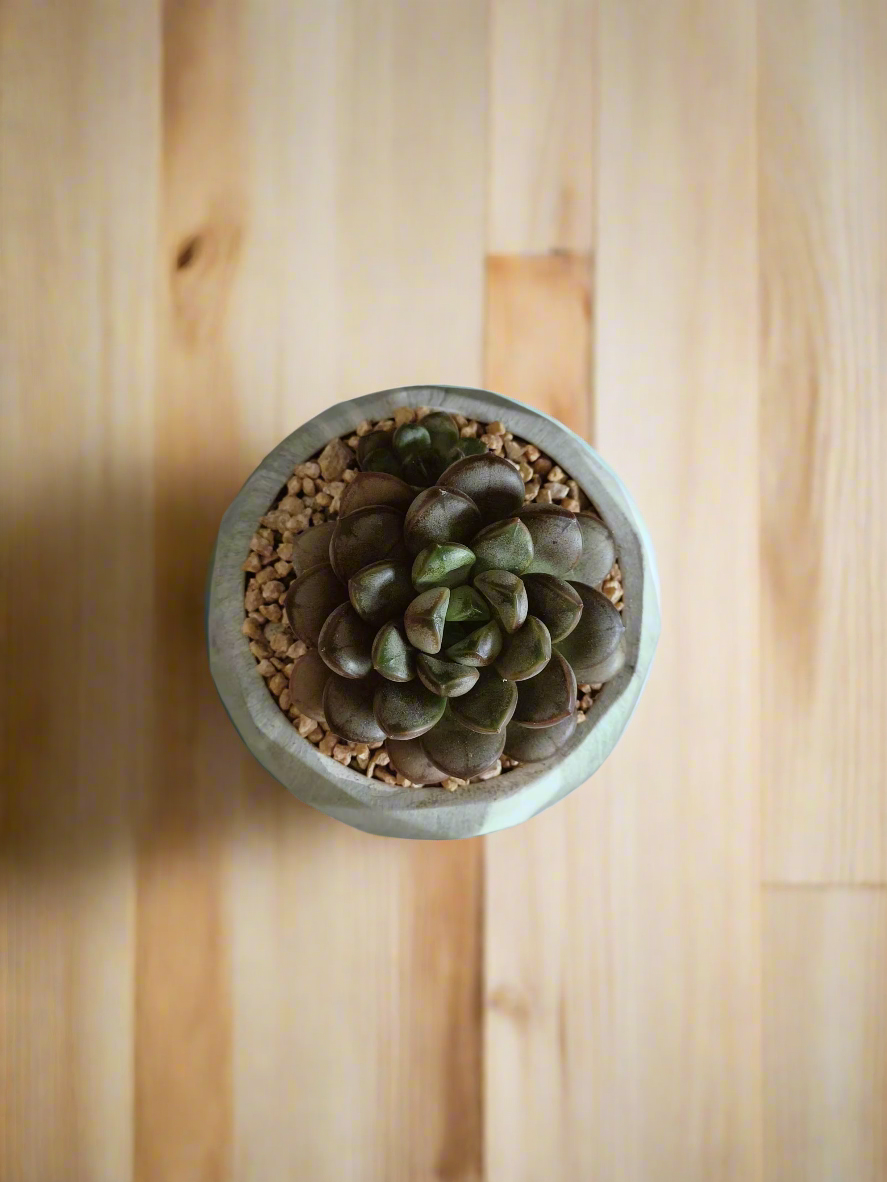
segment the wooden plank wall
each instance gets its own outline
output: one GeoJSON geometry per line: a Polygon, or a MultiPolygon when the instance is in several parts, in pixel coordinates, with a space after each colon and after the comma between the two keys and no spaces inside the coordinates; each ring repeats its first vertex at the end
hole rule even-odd
{"type": "Polygon", "coordinates": [[[628,0],[140,0],[0,3],[0,195],[3,785],[0,858],[0,1178],[5,1182],[791,1182],[882,1182],[887,1173],[886,713],[887,275],[887,9],[876,0],[787,0],[779,4],[628,0]],[[398,843],[360,835],[292,801],[244,752],[214,695],[202,650],[203,577],[217,519],[251,467],[292,426],[340,397],[424,380],[491,386],[547,410],[592,439],[631,487],[657,541],[665,627],[652,681],[624,742],[591,784],[523,827],[466,843],[398,843]]]}

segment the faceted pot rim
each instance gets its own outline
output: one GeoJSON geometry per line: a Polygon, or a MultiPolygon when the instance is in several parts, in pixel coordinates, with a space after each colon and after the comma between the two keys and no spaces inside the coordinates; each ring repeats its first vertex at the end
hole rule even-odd
{"type": "Polygon", "coordinates": [[[246,746],[267,771],[299,799],[337,819],[369,833],[406,838],[453,839],[493,832],[523,822],[563,798],[594,774],[615,747],[638,702],[649,673],[660,630],[659,584],[651,538],[630,496],[616,474],[589,444],[555,419],[506,396],[486,390],[452,386],[410,386],[381,391],[335,404],[292,432],[259,464],[223,515],[209,569],[206,599],[206,629],[210,671],[224,707],[246,746]],[[614,536],[622,577],[627,661],[618,675],[601,689],[586,717],[555,761],[518,767],[490,780],[470,784],[452,793],[438,787],[403,788],[376,782],[322,754],[296,730],[270,694],[243,633],[245,576],[241,568],[260,517],[267,513],[297,464],[311,460],[331,439],[352,434],[359,421],[389,419],[402,406],[438,408],[485,423],[500,420],[517,438],[533,444],[579,483],[614,536]]]}

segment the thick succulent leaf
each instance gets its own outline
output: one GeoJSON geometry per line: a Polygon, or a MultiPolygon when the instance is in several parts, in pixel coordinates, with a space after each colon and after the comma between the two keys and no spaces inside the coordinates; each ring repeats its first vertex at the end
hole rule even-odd
{"type": "Polygon", "coordinates": [[[387,473],[399,477],[405,475],[403,462],[394,450],[388,447],[380,447],[369,454],[363,465],[365,471],[387,473]]]}
{"type": "Polygon", "coordinates": [[[533,558],[533,544],[528,528],[519,518],[514,517],[490,525],[478,533],[470,543],[476,559],[473,576],[489,570],[504,570],[520,575],[528,568],[533,558]]]}
{"type": "Polygon", "coordinates": [[[626,660],[626,649],[625,638],[623,637],[616,649],[607,658],[595,665],[585,665],[582,670],[582,680],[592,684],[601,685],[611,680],[624,667],[626,660]]]}
{"type": "Polygon", "coordinates": [[[419,786],[440,783],[447,778],[447,773],[437,767],[424,751],[419,738],[403,740],[388,738],[385,741],[385,748],[391,767],[414,784],[419,786]]]}
{"type": "Polygon", "coordinates": [[[319,635],[318,650],[325,663],[336,673],[343,677],[355,679],[367,676],[372,668],[371,650],[375,634],[373,627],[360,618],[349,602],[337,607],[327,619],[319,635]]]}
{"type": "Polygon", "coordinates": [[[543,728],[528,727],[513,720],[509,723],[506,731],[505,754],[522,763],[533,763],[548,759],[558,754],[575,732],[577,724],[577,716],[574,710],[568,716],[552,726],[543,728]]]}
{"type": "Polygon", "coordinates": [[[447,647],[445,655],[450,659],[463,664],[478,667],[484,667],[493,663],[501,652],[503,641],[501,628],[494,619],[468,634],[465,638],[458,641],[447,647]]]}
{"type": "Polygon", "coordinates": [[[411,601],[404,614],[404,621],[407,637],[413,646],[423,652],[433,655],[440,651],[450,593],[449,588],[443,587],[435,587],[424,592],[411,601]]]}
{"type": "Polygon", "coordinates": [[[403,464],[403,476],[411,485],[422,488],[432,485],[442,473],[446,465],[446,461],[437,454],[432,448],[410,454],[403,464]]]}
{"type": "Polygon", "coordinates": [[[457,543],[435,543],[419,552],[412,564],[412,582],[417,591],[423,591],[430,588],[443,586],[452,588],[467,581],[474,562],[474,553],[467,547],[457,543]]]}
{"type": "Polygon", "coordinates": [[[407,557],[402,538],[403,514],[391,506],[366,506],[338,520],[332,538],[330,549],[330,560],[337,575],[346,582],[363,567],[383,559],[399,559],[407,557]]]}
{"type": "Polygon", "coordinates": [[[466,438],[461,440],[447,453],[447,457],[448,464],[452,464],[459,460],[468,456],[481,455],[486,454],[488,450],[486,446],[480,439],[474,438],[466,438]]]}
{"type": "Polygon", "coordinates": [[[542,671],[534,677],[520,682],[518,686],[518,704],[514,716],[515,720],[529,727],[547,727],[559,722],[576,709],[576,677],[571,667],[556,650],[551,659],[542,671]]]}
{"type": "Polygon", "coordinates": [[[463,492],[475,502],[483,520],[491,522],[515,515],[524,503],[524,484],[518,472],[507,459],[490,454],[468,456],[450,465],[437,482],[442,486],[463,492]]]}
{"type": "Polygon", "coordinates": [[[400,618],[414,596],[409,565],[388,560],[383,560],[363,568],[349,580],[348,588],[351,604],[362,618],[377,627],[389,620],[400,618]]]}
{"type": "Polygon", "coordinates": [[[545,574],[526,574],[523,578],[528,598],[529,612],[543,621],[548,629],[553,643],[563,640],[578,624],[583,608],[582,598],[569,583],[554,576],[545,574]]]}
{"type": "Polygon", "coordinates": [[[373,431],[359,439],[357,450],[357,457],[360,467],[364,468],[368,457],[375,451],[380,449],[390,451],[392,446],[392,431],[373,431]]]}
{"type": "Polygon", "coordinates": [[[543,621],[534,616],[530,615],[518,631],[506,639],[501,653],[494,667],[501,677],[516,681],[526,680],[537,675],[547,664],[551,657],[552,647],[549,631],[543,621]]]}
{"type": "Polygon", "coordinates": [[[474,536],[480,526],[480,514],[473,501],[466,495],[456,491],[435,486],[424,490],[413,500],[408,509],[404,524],[404,540],[410,555],[416,555],[427,546],[437,543],[464,543],[474,536]]]}
{"type": "Polygon", "coordinates": [[[446,616],[447,622],[458,622],[479,623],[488,621],[491,616],[491,609],[481,594],[472,586],[466,584],[452,589],[446,616]]]}
{"type": "Polygon", "coordinates": [[[416,676],[416,652],[407,642],[401,624],[390,622],[383,625],[377,633],[372,645],[371,656],[373,668],[386,679],[395,682],[408,682],[416,676]]]}
{"type": "Polygon", "coordinates": [[[297,660],[290,676],[289,689],[291,701],[302,714],[317,721],[324,721],[323,696],[327,683],[333,674],[316,649],[311,649],[297,660]]]}
{"type": "Polygon", "coordinates": [[[576,565],[582,553],[582,536],[574,513],[554,504],[529,504],[517,514],[526,525],[532,537],[534,552],[533,558],[526,573],[545,573],[564,578],[576,565]]]}
{"type": "Polygon", "coordinates": [[[478,680],[479,674],[477,669],[460,663],[420,653],[416,661],[418,676],[425,686],[434,693],[444,697],[456,697],[468,693],[478,680]]]}
{"type": "Polygon", "coordinates": [[[292,583],[287,592],[284,607],[286,618],[294,634],[308,644],[316,646],[322,627],[333,609],[348,600],[347,588],[329,565],[318,565],[307,570],[292,583]]]}
{"type": "Polygon", "coordinates": [[[527,594],[522,580],[512,573],[504,570],[491,570],[479,575],[474,579],[474,585],[489,602],[503,629],[508,633],[516,632],[524,622],[528,613],[528,603],[527,594]]]}
{"type": "Polygon", "coordinates": [[[415,495],[410,485],[396,476],[385,472],[362,471],[357,473],[353,481],[346,485],[340,501],[340,518],[367,506],[389,505],[403,512],[407,511],[415,495]]]}
{"type": "Polygon", "coordinates": [[[373,707],[376,684],[374,679],[351,680],[331,674],[324,693],[323,706],[327,724],[335,735],[352,742],[368,743],[382,741],[385,736],[375,718],[373,707]]]}
{"type": "Polygon", "coordinates": [[[611,533],[600,519],[593,513],[583,511],[575,515],[582,537],[582,555],[570,574],[570,579],[592,586],[597,586],[605,579],[616,560],[615,544],[611,533]]]}
{"type": "Polygon", "coordinates": [[[446,455],[459,439],[459,429],[454,420],[448,413],[441,411],[435,411],[421,419],[421,424],[429,434],[432,448],[442,456],[446,455]]]}
{"type": "Polygon", "coordinates": [[[514,714],[518,698],[518,690],[514,682],[504,679],[492,670],[484,670],[476,686],[467,693],[450,703],[450,712],[465,726],[479,733],[496,734],[505,728],[514,714]]]}
{"type": "Polygon", "coordinates": [[[502,753],[505,737],[504,729],[497,734],[482,734],[465,726],[448,710],[436,726],[422,736],[422,746],[429,758],[449,775],[467,780],[482,773],[494,765],[502,753]]]}
{"type": "Polygon", "coordinates": [[[408,685],[386,681],[377,688],[374,698],[374,712],[377,722],[388,737],[400,739],[415,738],[429,730],[439,721],[446,707],[446,699],[433,693],[418,681],[408,685]]]}
{"type": "Polygon", "coordinates": [[[297,535],[293,542],[293,552],[292,563],[297,576],[302,574],[311,567],[321,564],[330,564],[330,544],[336,521],[328,521],[312,527],[297,535]]]}
{"type": "Polygon", "coordinates": [[[624,633],[624,626],[621,615],[606,596],[587,585],[576,582],[570,583],[583,600],[583,611],[578,624],[569,635],[555,646],[572,666],[578,679],[583,682],[590,681],[589,673],[614,652],[624,633]]]}
{"type": "Polygon", "coordinates": [[[393,446],[395,450],[403,459],[412,455],[430,449],[431,445],[431,438],[429,432],[423,425],[413,422],[409,422],[400,425],[394,432],[393,441],[393,446]]]}

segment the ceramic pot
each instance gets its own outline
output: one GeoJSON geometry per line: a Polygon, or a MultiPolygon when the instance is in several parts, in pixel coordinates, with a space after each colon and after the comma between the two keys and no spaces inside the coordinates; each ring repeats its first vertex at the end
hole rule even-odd
{"type": "Polygon", "coordinates": [[[207,594],[207,639],[212,676],[230,718],[252,754],[285,787],[304,802],[356,828],[379,835],[409,838],[449,839],[476,836],[518,824],[557,802],[590,778],[614,748],[634,710],[648,676],[660,629],[659,588],[651,542],[640,516],[618,477],[588,444],[557,421],[514,400],[489,391],[443,386],[417,386],[387,390],[336,404],[296,430],[269,453],[243,486],[223,517],[210,567],[207,594]],[[613,534],[623,577],[626,662],[619,674],[602,688],[585,720],[553,760],[512,770],[506,774],[450,792],[439,788],[397,788],[370,779],[322,754],[290,724],[270,694],[242,633],[245,577],[241,568],[260,517],[268,512],[296,465],[315,456],[332,438],[350,435],[362,420],[382,421],[403,405],[437,407],[485,423],[500,419],[516,437],[534,444],[580,484],[613,534]]]}

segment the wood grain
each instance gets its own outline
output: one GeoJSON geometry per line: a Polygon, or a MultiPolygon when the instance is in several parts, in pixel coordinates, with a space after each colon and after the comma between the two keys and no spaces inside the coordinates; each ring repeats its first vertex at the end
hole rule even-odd
{"type": "Polygon", "coordinates": [[[887,894],[881,889],[771,889],[766,892],[764,938],[764,1045],[766,1182],[830,1182],[834,1179],[877,1182],[887,1176],[887,972],[887,894]]]}
{"type": "Polygon", "coordinates": [[[887,600],[882,589],[887,557],[887,318],[885,314],[887,151],[883,134],[887,111],[883,64],[887,46],[887,14],[882,4],[862,0],[837,6],[812,0],[762,8],[761,59],[762,507],[762,641],[767,657],[763,678],[766,874],[771,880],[797,882],[887,882],[887,729],[884,724],[887,689],[887,600]]]}
{"type": "Polygon", "coordinates": [[[582,254],[591,248],[593,217],[593,155],[596,69],[595,42],[595,0],[491,0],[490,17],[489,250],[495,254],[541,254],[554,249],[582,254]]]}
{"type": "Polygon", "coordinates": [[[88,1],[75,6],[7,2],[0,10],[0,74],[3,80],[0,126],[3,334],[2,395],[2,571],[3,726],[0,979],[3,1036],[0,1054],[0,1175],[11,1182],[77,1179],[118,1182],[130,1176],[133,1105],[132,1054],[134,931],[133,810],[145,784],[148,747],[151,593],[151,424],[154,365],[153,277],[156,243],[159,48],[152,5],[109,7],[88,1]]]}

